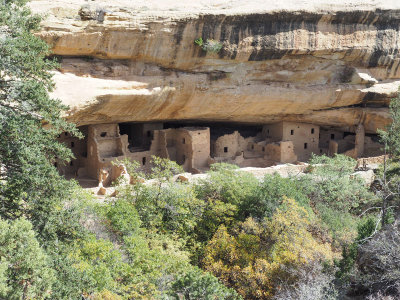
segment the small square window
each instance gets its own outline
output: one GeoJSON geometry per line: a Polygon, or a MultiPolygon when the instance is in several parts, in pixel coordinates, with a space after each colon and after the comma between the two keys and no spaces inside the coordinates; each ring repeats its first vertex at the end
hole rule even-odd
{"type": "Polygon", "coordinates": [[[106,137],[107,133],[108,132],[103,132],[99,135],[102,137],[106,137]]]}
{"type": "Polygon", "coordinates": [[[224,147],[224,152],[227,153],[228,151],[228,147],[224,147]]]}
{"type": "Polygon", "coordinates": [[[304,149],[307,149],[307,145],[308,147],[307,143],[304,143],[304,149]]]}
{"type": "Polygon", "coordinates": [[[294,130],[291,130],[290,133],[290,135],[294,135],[294,130]]]}
{"type": "Polygon", "coordinates": [[[314,134],[314,128],[311,129],[311,134],[314,134]]]}

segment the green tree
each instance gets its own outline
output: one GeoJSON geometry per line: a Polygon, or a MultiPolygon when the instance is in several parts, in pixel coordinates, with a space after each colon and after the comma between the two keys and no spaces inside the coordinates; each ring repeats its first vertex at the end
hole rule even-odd
{"type": "Polygon", "coordinates": [[[25,5],[27,0],[4,0],[0,6],[0,137],[0,183],[0,216],[6,219],[13,219],[24,216],[32,222],[34,228],[42,239],[71,239],[76,231],[77,220],[69,210],[63,210],[64,200],[70,197],[74,185],[61,178],[53,165],[55,157],[62,160],[69,160],[72,156],[71,151],[61,144],[57,142],[56,138],[61,132],[66,131],[79,135],[77,129],[61,117],[62,112],[66,109],[59,101],[51,98],[48,93],[54,87],[50,72],[57,64],[46,58],[49,54],[48,45],[33,34],[39,27],[40,17],[31,14],[30,10],[25,5]],[[66,229],[70,226],[74,229],[66,229]]]}
{"type": "Polygon", "coordinates": [[[49,266],[49,259],[39,244],[32,229],[30,222],[23,218],[8,222],[0,219],[0,299],[43,299],[51,294],[51,287],[54,281],[54,271],[49,266]]]}
{"type": "Polygon", "coordinates": [[[400,157],[400,95],[396,98],[392,99],[389,106],[391,119],[392,119],[392,123],[387,127],[385,131],[383,130],[378,130],[381,140],[385,145],[385,147],[388,153],[395,157],[400,157]]]}
{"type": "Polygon", "coordinates": [[[218,279],[209,273],[205,273],[196,267],[191,270],[179,276],[173,283],[167,295],[163,295],[162,299],[169,300],[175,299],[178,300],[182,299],[183,300],[238,300],[243,299],[234,290],[226,287],[218,281],[218,279]]]}

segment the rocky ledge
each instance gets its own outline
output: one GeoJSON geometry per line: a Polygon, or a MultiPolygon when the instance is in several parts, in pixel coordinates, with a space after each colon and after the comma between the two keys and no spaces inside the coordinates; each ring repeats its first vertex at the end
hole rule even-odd
{"type": "Polygon", "coordinates": [[[354,131],[355,125],[364,124],[367,133],[374,133],[390,121],[387,107],[391,98],[395,96],[400,84],[400,1],[317,1],[276,1],[272,4],[262,0],[240,1],[230,0],[196,1],[149,0],[145,1],[88,1],[75,0],[35,1],[29,3],[34,12],[46,14],[39,35],[50,44],[61,65],[54,78],[57,85],[54,95],[70,106],[67,118],[81,125],[116,122],[179,121],[270,123],[282,120],[312,123],[319,125],[339,127],[346,131],[354,131]]]}

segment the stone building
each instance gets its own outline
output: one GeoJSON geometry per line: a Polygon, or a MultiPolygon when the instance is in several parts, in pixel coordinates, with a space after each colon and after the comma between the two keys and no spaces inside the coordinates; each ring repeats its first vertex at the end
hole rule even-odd
{"type": "Polygon", "coordinates": [[[69,164],[63,165],[56,161],[59,171],[67,177],[85,177],[100,180],[104,185],[108,185],[120,175],[123,168],[113,165],[113,161],[126,159],[138,161],[144,171],[149,171],[151,167],[151,156],[157,156],[175,161],[187,172],[198,173],[207,170],[212,163],[221,162],[235,164],[241,167],[266,167],[278,163],[294,163],[298,161],[307,161],[313,154],[329,154],[342,153],[356,158],[361,156],[365,153],[379,154],[379,144],[371,137],[366,137],[363,126],[359,125],[350,132],[344,132],[337,129],[325,128],[312,124],[282,121],[277,123],[264,125],[244,136],[239,132],[240,126],[235,131],[219,130],[217,135],[210,136],[210,127],[200,126],[190,126],[164,129],[164,123],[120,123],[89,125],[80,128],[86,138],[81,140],[63,133],[58,139],[70,147],[75,157],[69,164]]]}
{"type": "MultiPolygon", "coordinates": [[[[294,148],[294,152],[297,157],[297,160],[302,161],[306,161],[310,158],[312,153],[316,154],[320,154],[319,143],[319,134],[320,130],[319,126],[311,124],[290,122],[280,122],[275,124],[265,125],[263,128],[262,134],[263,138],[270,142],[284,142],[291,141],[294,148]]],[[[282,144],[283,149],[289,149],[290,145],[282,144]]]]}

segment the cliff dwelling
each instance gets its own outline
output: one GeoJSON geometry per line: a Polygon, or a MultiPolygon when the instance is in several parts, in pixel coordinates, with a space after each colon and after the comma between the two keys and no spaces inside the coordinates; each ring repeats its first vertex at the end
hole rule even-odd
{"type": "Polygon", "coordinates": [[[81,139],[72,137],[67,134],[60,135],[59,140],[71,148],[75,157],[69,164],[64,165],[59,162],[55,163],[61,173],[70,178],[90,178],[98,181],[102,171],[108,173],[103,184],[108,185],[120,175],[120,170],[112,162],[118,160],[128,159],[139,163],[143,171],[149,171],[151,167],[151,159],[152,155],[173,160],[182,166],[185,171],[193,173],[200,173],[208,170],[210,165],[217,162],[222,162],[234,164],[240,167],[266,167],[281,163],[288,163],[305,162],[314,154],[329,154],[342,153],[355,158],[364,156],[380,154],[381,146],[373,135],[366,135],[362,125],[358,125],[352,132],[346,132],[336,128],[329,128],[307,123],[281,121],[276,123],[252,126],[240,124],[198,123],[117,123],[90,125],[79,127],[85,137],[81,139]]]}

